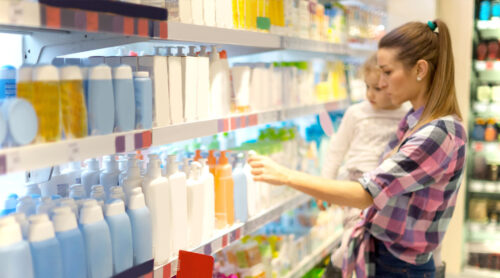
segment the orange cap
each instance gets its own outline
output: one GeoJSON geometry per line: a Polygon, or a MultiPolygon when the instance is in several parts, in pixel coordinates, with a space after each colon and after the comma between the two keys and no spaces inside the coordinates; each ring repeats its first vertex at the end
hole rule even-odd
{"type": "Polygon", "coordinates": [[[214,150],[209,150],[209,154],[207,158],[207,164],[210,165],[215,165],[216,163],[216,158],[214,154],[214,150]]]}
{"type": "Polygon", "coordinates": [[[201,154],[201,150],[196,150],[195,153],[195,155],[193,159],[195,161],[200,161],[198,160],[202,158],[201,154]]]}
{"type": "Polygon", "coordinates": [[[227,59],[227,52],[224,50],[223,50],[219,52],[220,59],[227,59]]]}
{"type": "Polygon", "coordinates": [[[221,151],[219,159],[219,165],[223,165],[228,164],[228,158],[226,156],[226,151],[221,151]]]}

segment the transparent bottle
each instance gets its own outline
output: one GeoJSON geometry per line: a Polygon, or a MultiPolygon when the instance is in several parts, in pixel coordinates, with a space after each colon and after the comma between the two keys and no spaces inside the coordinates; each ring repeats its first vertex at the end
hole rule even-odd
{"type": "Polygon", "coordinates": [[[87,112],[83,88],[83,78],[81,70],[78,66],[66,66],[61,69],[61,96],[62,116],[64,131],[67,138],[81,138],[86,136],[88,132],[87,117],[87,112]]]}

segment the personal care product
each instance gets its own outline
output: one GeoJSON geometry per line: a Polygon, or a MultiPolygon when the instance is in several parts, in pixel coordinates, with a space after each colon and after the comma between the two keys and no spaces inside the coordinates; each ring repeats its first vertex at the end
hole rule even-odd
{"type": "Polygon", "coordinates": [[[216,226],[219,230],[223,228],[234,223],[234,182],[232,176],[232,168],[226,156],[226,152],[222,151],[219,158],[219,161],[215,168],[215,206],[216,226]]]}
{"type": "Polygon", "coordinates": [[[182,64],[180,56],[174,56],[171,52],[172,48],[167,48],[168,52],[167,54],[168,74],[170,101],[170,107],[172,123],[175,124],[179,124],[184,122],[184,110],[183,93],[183,89],[182,64]]]}
{"type": "Polygon", "coordinates": [[[204,210],[206,206],[205,203],[206,199],[204,195],[204,184],[201,175],[202,167],[199,162],[193,162],[190,166],[189,178],[186,185],[187,189],[188,219],[188,238],[190,247],[195,247],[202,243],[203,236],[207,233],[203,230],[207,227],[203,225],[206,223],[205,217],[208,217],[208,211],[204,210]]]}
{"type": "Polygon", "coordinates": [[[52,211],[56,206],[54,202],[52,201],[51,197],[43,197],[41,201],[37,206],[36,213],[39,214],[46,214],[50,216],[52,215],[52,211]]]}
{"type": "Polygon", "coordinates": [[[5,99],[1,105],[2,115],[0,115],[0,143],[8,142],[7,145],[12,146],[20,146],[32,143],[35,139],[39,130],[39,119],[37,119],[37,115],[31,103],[23,99],[17,98],[8,98],[10,99],[5,99]]]}
{"type": "Polygon", "coordinates": [[[237,157],[236,165],[234,169],[232,177],[234,182],[234,209],[235,219],[239,220],[240,222],[245,223],[248,219],[248,210],[247,187],[247,178],[245,172],[243,168],[245,163],[245,157],[241,152],[237,157]]]}
{"type": "Polygon", "coordinates": [[[85,170],[83,172],[81,176],[81,182],[84,187],[85,187],[86,195],[90,195],[91,188],[94,184],[95,185],[99,184],[99,179],[101,171],[100,172],[99,166],[99,162],[97,159],[93,158],[85,161],[85,162],[87,166],[85,170]]]}
{"type": "Polygon", "coordinates": [[[105,205],[105,218],[110,230],[113,258],[113,274],[116,275],[132,267],[133,265],[133,253],[132,230],[129,217],[125,211],[125,206],[123,201],[119,199],[115,199],[105,205]]]}
{"type": "Polygon", "coordinates": [[[129,214],[132,229],[133,245],[133,260],[134,266],[141,264],[149,260],[153,259],[152,242],[152,230],[151,215],[149,209],[145,206],[144,196],[140,187],[135,187],[132,191],[129,197],[129,202],[127,210],[128,216],[129,214]]]}
{"type": "Polygon", "coordinates": [[[16,213],[12,213],[8,216],[10,216],[14,217],[16,221],[20,226],[22,234],[22,236],[24,240],[28,240],[29,234],[29,223],[27,218],[25,214],[21,212],[14,212],[16,213]]]}
{"type": "Polygon", "coordinates": [[[0,277],[22,277],[31,278],[35,277],[33,269],[30,247],[27,241],[23,239],[21,228],[13,215],[0,218],[0,277]]]}
{"type": "Polygon", "coordinates": [[[33,71],[34,67],[31,65],[24,65],[19,68],[17,78],[17,97],[20,98],[24,99],[29,102],[34,106],[34,90],[33,75],[33,71]]]}
{"type": "Polygon", "coordinates": [[[112,186],[110,189],[109,199],[111,200],[115,199],[119,199],[123,201],[125,204],[126,200],[125,193],[124,194],[123,187],[119,186],[112,186]]]}
{"type": "Polygon", "coordinates": [[[38,120],[38,132],[37,141],[42,142],[51,142],[61,140],[61,98],[59,80],[60,80],[57,68],[51,65],[41,65],[34,68],[33,75],[34,87],[35,91],[33,100],[34,106],[38,120]]]}
{"type": "Polygon", "coordinates": [[[5,65],[5,66],[0,67],[0,100],[3,100],[7,98],[11,98],[16,97],[16,68],[13,66],[9,65],[5,65]]]}
{"type": "Polygon", "coordinates": [[[135,115],[136,117],[136,129],[151,129],[153,124],[152,116],[153,106],[153,94],[152,83],[148,72],[141,71],[139,72],[134,72],[135,103],[136,111],[135,115]]]}
{"type": "Polygon", "coordinates": [[[89,71],[87,95],[89,133],[92,135],[98,135],[109,134],[113,132],[115,120],[115,107],[113,85],[111,69],[109,66],[102,64],[90,68],[89,71]]]}
{"type": "Polygon", "coordinates": [[[60,69],[61,77],[61,82],[60,86],[61,90],[61,98],[62,116],[65,138],[81,138],[87,136],[88,132],[86,101],[84,91],[82,73],[79,66],[66,66],[60,69]]]}
{"type": "Polygon", "coordinates": [[[141,187],[143,179],[142,178],[140,174],[140,170],[138,166],[138,160],[133,156],[132,156],[128,158],[128,168],[126,177],[123,179],[123,183],[122,186],[124,191],[127,198],[128,199],[133,189],[137,187],[141,187]]]}
{"type": "Polygon", "coordinates": [[[207,214],[204,218],[203,229],[204,233],[203,238],[204,240],[208,240],[212,235],[215,228],[215,190],[214,177],[209,168],[207,164],[207,159],[201,159],[200,161],[202,165],[202,176],[201,178],[203,182],[203,195],[205,199],[204,203],[206,207],[202,210],[207,214]]]}
{"type": "MultiPolygon", "coordinates": [[[[171,202],[172,214],[172,223],[175,223],[175,226],[179,227],[179,225],[183,227],[188,227],[187,197],[186,178],[186,174],[178,170],[177,155],[169,155],[167,159],[167,174],[169,181],[170,193],[172,204],[171,202]]],[[[180,250],[186,250],[188,247],[188,241],[187,234],[185,229],[177,229],[172,225],[172,242],[173,244],[172,249],[175,255],[180,250]]]]}
{"type": "Polygon", "coordinates": [[[69,186],[72,182],[71,178],[67,175],[60,172],[60,167],[56,165],[52,169],[52,173],[49,181],[41,184],[40,186],[42,194],[42,196],[46,197],[50,197],[53,195],[58,195],[62,197],[69,197],[69,186]]]}
{"type": "Polygon", "coordinates": [[[106,202],[106,193],[103,186],[101,185],[94,185],[93,187],[92,185],[90,197],[93,199],[97,200],[98,204],[102,207],[103,207],[105,202],[106,202]]]}
{"type": "Polygon", "coordinates": [[[111,186],[115,186],[118,185],[120,172],[114,155],[109,155],[103,160],[103,164],[104,168],[101,173],[100,176],[100,184],[104,186],[106,193],[109,193],[109,188],[111,188],[111,186]]]}
{"type": "Polygon", "coordinates": [[[131,67],[127,65],[123,65],[113,68],[113,87],[114,91],[115,113],[115,131],[121,132],[133,130],[135,128],[136,120],[135,114],[136,108],[134,86],[134,84],[131,67]]]}

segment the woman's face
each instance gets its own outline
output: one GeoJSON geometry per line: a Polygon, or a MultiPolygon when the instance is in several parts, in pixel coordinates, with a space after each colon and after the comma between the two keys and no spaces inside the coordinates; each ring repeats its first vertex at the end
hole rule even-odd
{"type": "Polygon", "coordinates": [[[417,81],[417,71],[415,68],[407,69],[402,62],[398,61],[397,58],[398,50],[391,48],[383,48],[378,50],[377,55],[377,61],[381,70],[381,74],[379,84],[380,89],[385,90],[389,96],[394,105],[400,105],[406,101],[411,101],[415,109],[417,99],[422,98],[422,88],[423,82],[417,81]]]}

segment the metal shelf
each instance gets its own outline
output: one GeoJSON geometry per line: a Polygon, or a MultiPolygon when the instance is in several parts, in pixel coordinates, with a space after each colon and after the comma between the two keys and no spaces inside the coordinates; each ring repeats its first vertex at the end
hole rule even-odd
{"type": "Polygon", "coordinates": [[[500,182],[498,181],[477,180],[470,180],[469,184],[468,185],[468,192],[487,194],[500,194],[500,182]]]}
{"type": "Polygon", "coordinates": [[[320,263],[322,259],[330,253],[333,249],[341,240],[343,232],[342,230],[338,230],[334,235],[329,238],[320,246],[305,258],[288,273],[284,278],[299,278],[303,276],[319,263],[320,263]]]}
{"type": "MultiPolygon", "coordinates": [[[[215,234],[214,238],[189,251],[207,255],[213,255],[220,251],[234,242],[239,240],[244,236],[251,234],[263,226],[273,221],[281,216],[285,212],[295,208],[311,200],[311,197],[302,193],[297,192],[290,197],[286,198],[277,205],[266,211],[256,216],[244,223],[238,223],[227,229],[219,231],[215,234]]],[[[153,278],[159,278],[174,277],[177,272],[177,267],[178,261],[176,257],[166,264],[155,268],[153,278]]]]}
{"type": "Polygon", "coordinates": [[[79,139],[64,140],[52,143],[36,144],[19,147],[7,148],[0,151],[0,175],[19,171],[36,169],[73,161],[81,161],[88,158],[97,157],[110,154],[129,152],[153,146],[160,146],[180,141],[207,136],[258,125],[287,120],[304,116],[321,113],[326,111],[344,109],[349,105],[348,101],[334,101],[326,103],[286,109],[278,109],[264,112],[235,115],[227,117],[181,124],[164,127],[156,127],[151,130],[136,130],[127,132],[96,136],[91,136],[79,139]]]}

